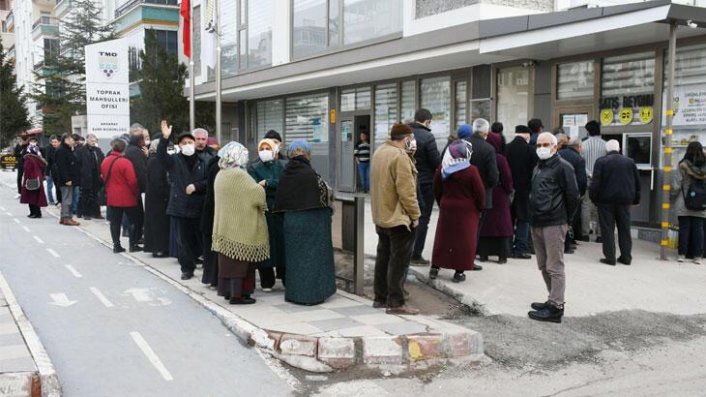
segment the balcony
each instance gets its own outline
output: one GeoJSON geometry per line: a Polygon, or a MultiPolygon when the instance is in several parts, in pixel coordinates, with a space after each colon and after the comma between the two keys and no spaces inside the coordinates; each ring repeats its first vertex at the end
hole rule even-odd
{"type": "Polygon", "coordinates": [[[52,36],[57,35],[59,31],[58,20],[59,19],[47,16],[42,16],[34,22],[32,26],[32,30],[33,38],[36,39],[44,35],[52,36]]]}
{"type": "Polygon", "coordinates": [[[70,11],[72,2],[72,0],[57,0],[54,10],[55,11],[55,15],[59,18],[63,17],[66,12],[70,11]]]}
{"type": "Polygon", "coordinates": [[[13,32],[14,30],[14,13],[11,11],[10,11],[5,21],[6,28],[8,32],[13,32]]]}
{"type": "MultiPolygon", "coordinates": [[[[124,4],[115,11],[115,20],[126,14],[130,12],[134,9],[144,4],[156,5],[169,6],[178,6],[178,0],[130,0],[124,4]]],[[[68,1],[64,0],[62,1],[68,1]]]]}

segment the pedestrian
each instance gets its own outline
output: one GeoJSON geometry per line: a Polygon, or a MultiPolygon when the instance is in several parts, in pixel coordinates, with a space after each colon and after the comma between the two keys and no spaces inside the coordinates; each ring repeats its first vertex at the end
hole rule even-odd
{"type": "Polygon", "coordinates": [[[270,252],[269,259],[261,264],[258,270],[260,278],[261,288],[266,292],[271,292],[277,278],[285,281],[284,239],[282,233],[283,221],[282,214],[272,212],[277,191],[284,169],[279,159],[279,154],[281,145],[274,139],[265,138],[259,143],[257,160],[250,163],[248,167],[249,174],[265,189],[268,212],[266,216],[269,238],[270,252]]]}
{"type": "Polygon", "coordinates": [[[164,119],[161,123],[162,137],[157,149],[157,156],[162,165],[169,174],[170,185],[170,198],[167,209],[167,214],[175,218],[178,236],[178,257],[182,272],[181,279],[188,280],[193,277],[195,268],[195,260],[201,252],[201,236],[200,221],[203,209],[207,184],[207,175],[206,164],[196,154],[194,136],[189,132],[184,132],[179,135],[177,142],[180,147],[180,153],[176,155],[168,155],[167,148],[172,131],[172,127],[164,119]]]}
{"type": "Polygon", "coordinates": [[[102,151],[97,145],[97,137],[93,134],[88,134],[86,138],[86,143],[75,151],[76,156],[81,166],[80,196],[78,213],[82,215],[85,220],[100,216],[100,207],[98,203],[98,193],[101,188],[100,167],[105,156],[102,151]]]}
{"type": "MultiPolygon", "coordinates": [[[[485,208],[481,213],[478,236],[480,236],[480,229],[483,228],[488,211],[493,207],[493,193],[494,187],[499,183],[499,173],[497,163],[496,149],[486,141],[489,134],[489,125],[488,121],[482,118],[477,118],[473,124],[473,134],[469,140],[473,146],[474,154],[471,158],[471,164],[478,168],[486,190],[485,208]]],[[[482,270],[482,266],[476,265],[472,270],[482,270]]]]}
{"type": "Polygon", "coordinates": [[[501,141],[501,153],[505,153],[506,143],[506,138],[503,134],[504,130],[504,126],[503,123],[497,121],[493,123],[492,124],[490,128],[490,134],[496,134],[500,137],[501,141]]]}
{"type": "MultiPolygon", "coordinates": [[[[571,164],[574,169],[580,196],[581,203],[587,190],[587,179],[585,167],[585,161],[581,155],[582,148],[580,138],[577,136],[571,138],[565,146],[558,151],[559,156],[571,164]]],[[[565,253],[570,254],[574,253],[574,248],[576,244],[576,237],[580,230],[576,225],[580,223],[580,214],[575,214],[574,219],[570,220],[570,230],[565,241],[565,253]]]]}
{"type": "MultiPolygon", "coordinates": [[[[601,138],[600,129],[600,125],[597,121],[593,120],[588,122],[585,126],[589,136],[582,144],[582,155],[586,163],[586,171],[589,187],[592,183],[593,171],[595,163],[597,159],[606,155],[605,141],[601,138]]],[[[581,208],[581,222],[582,226],[581,237],[589,237],[592,231],[596,236],[595,242],[601,243],[601,230],[599,226],[599,219],[598,210],[594,203],[590,200],[583,200],[581,208]]]]}
{"type": "Polygon", "coordinates": [[[536,148],[536,144],[539,134],[543,132],[544,126],[541,120],[537,118],[534,118],[528,121],[527,126],[531,132],[529,144],[533,152],[536,148]]]}
{"type": "Polygon", "coordinates": [[[362,187],[364,193],[368,193],[370,189],[369,177],[370,178],[369,172],[370,162],[370,145],[368,131],[361,131],[359,135],[359,140],[355,147],[354,154],[354,158],[358,169],[358,173],[362,187]]]}
{"type": "Polygon", "coordinates": [[[17,198],[20,198],[22,190],[22,185],[24,168],[23,164],[24,160],[24,156],[29,145],[29,136],[25,131],[19,135],[20,141],[16,145],[13,151],[14,156],[17,162],[16,168],[17,172],[16,184],[17,182],[17,198]]]}
{"type": "Polygon", "coordinates": [[[511,247],[513,232],[513,226],[511,214],[511,197],[514,192],[512,174],[507,160],[502,151],[502,139],[499,134],[490,132],[486,141],[493,146],[496,152],[496,163],[499,174],[499,182],[493,189],[492,198],[493,202],[491,208],[487,209],[486,220],[480,230],[480,239],[478,253],[481,259],[487,261],[489,255],[497,255],[499,264],[507,264],[507,259],[512,253],[511,247]]]}
{"type": "Polygon", "coordinates": [[[220,172],[216,176],[214,185],[215,205],[215,214],[213,224],[213,250],[218,253],[218,294],[229,300],[230,304],[252,304],[256,302],[251,296],[255,288],[255,269],[259,263],[269,258],[269,246],[267,226],[265,215],[267,209],[265,189],[252,179],[245,169],[248,161],[248,151],[241,143],[229,142],[218,152],[220,172]]]}
{"type": "MultiPolygon", "coordinates": [[[[421,211],[421,216],[416,232],[412,254],[411,262],[420,265],[428,265],[430,262],[422,256],[434,202],[433,183],[434,174],[441,161],[441,157],[439,153],[435,138],[431,131],[432,115],[428,109],[421,108],[415,112],[414,121],[409,125],[413,132],[417,150],[413,153],[417,172],[418,199],[418,205],[421,211]]],[[[390,147],[385,152],[394,152],[390,147]]]]}
{"type": "Polygon", "coordinates": [[[218,253],[213,250],[213,228],[215,212],[215,181],[217,176],[221,169],[219,165],[220,157],[217,153],[216,156],[211,158],[207,165],[207,187],[200,224],[203,242],[203,262],[202,283],[214,287],[218,287],[218,264],[219,260],[218,253]]]}
{"type": "Polygon", "coordinates": [[[706,157],[703,152],[703,145],[699,142],[691,142],[687,147],[685,154],[678,166],[678,171],[672,180],[670,193],[679,224],[678,253],[678,262],[685,262],[687,255],[691,254],[694,264],[700,264],[704,252],[704,218],[706,218],[706,211],[696,204],[705,200],[706,189],[704,187],[706,179],[706,157]],[[691,196],[689,201],[686,200],[687,196],[691,196]]]}
{"type": "MultiPolygon", "coordinates": [[[[417,198],[417,181],[421,180],[417,175],[417,171],[410,155],[415,137],[411,126],[402,124],[394,124],[390,131],[390,139],[378,147],[373,156],[371,178],[373,188],[371,192],[371,202],[372,214],[378,239],[374,278],[374,300],[373,307],[380,308],[386,307],[389,314],[418,314],[419,310],[409,307],[406,303],[404,291],[405,271],[409,263],[415,239],[415,231],[421,223],[420,203],[417,198]]],[[[421,118],[427,118],[423,114],[421,118]]]]}
{"type": "MultiPolygon", "coordinates": [[[[83,214],[80,211],[79,205],[80,201],[81,189],[81,176],[78,181],[73,187],[73,192],[71,208],[71,213],[77,216],[77,218],[81,218],[83,214]]],[[[81,159],[78,155],[77,151],[79,151],[85,144],[85,138],[78,134],[73,134],[74,143],[74,154],[78,162],[79,171],[81,168],[81,159]]]]}
{"type": "Polygon", "coordinates": [[[441,166],[437,169],[434,180],[434,191],[436,200],[439,207],[439,217],[436,230],[432,259],[432,264],[429,275],[429,279],[436,279],[440,268],[451,269],[455,271],[452,281],[457,282],[465,281],[466,277],[464,271],[473,270],[477,246],[480,214],[484,207],[485,189],[477,167],[470,165],[470,159],[472,155],[472,144],[463,140],[457,140],[448,146],[443,158],[441,166]]]}
{"type": "Polygon", "coordinates": [[[273,206],[273,212],[283,213],[283,229],[286,276],[285,300],[296,304],[313,305],[321,303],[336,292],[334,255],[331,237],[332,191],[323,179],[311,166],[311,144],[302,140],[295,140],[288,145],[288,162],[280,179],[273,206]]]}
{"type": "Polygon", "coordinates": [[[140,123],[135,123],[130,126],[129,140],[129,144],[124,154],[126,158],[132,163],[137,177],[140,191],[138,198],[137,215],[133,217],[135,223],[133,226],[135,235],[138,241],[143,242],[144,214],[144,207],[142,198],[142,194],[145,193],[147,186],[147,163],[149,150],[145,143],[145,129],[140,123]]]}
{"type": "Polygon", "coordinates": [[[151,141],[149,149],[149,156],[147,164],[147,183],[145,197],[144,250],[147,252],[151,252],[153,257],[158,258],[168,257],[169,251],[170,229],[170,219],[166,212],[169,199],[169,184],[166,171],[157,157],[157,150],[160,139],[156,139],[151,141]]]}
{"type": "Polygon", "coordinates": [[[55,155],[57,174],[56,183],[60,186],[61,194],[61,209],[60,224],[70,226],[78,226],[80,223],[73,220],[71,209],[73,201],[74,187],[78,185],[80,180],[80,166],[74,152],[75,141],[72,135],[67,133],[62,135],[61,144],[55,155]]]}
{"type": "Polygon", "coordinates": [[[55,135],[50,136],[50,144],[47,145],[44,150],[45,154],[45,160],[47,161],[47,165],[45,168],[45,178],[47,185],[47,198],[49,204],[54,205],[58,202],[60,202],[60,193],[58,187],[57,188],[56,201],[54,197],[54,184],[53,171],[55,159],[54,159],[56,151],[60,144],[59,138],[55,135]]]}
{"type": "Polygon", "coordinates": [[[125,251],[120,242],[120,234],[123,216],[127,216],[130,221],[129,238],[129,252],[135,252],[142,251],[142,247],[139,246],[135,229],[135,219],[138,215],[138,209],[139,183],[134,168],[129,160],[125,156],[127,144],[123,139],[114,139],[111,143],[111,151],[109,156],[102,161],[100,168],[106,192],[106,202],[110,210],[109,221],[114,253],[120,253],[125,251]]]}
{"type": "Polygon", "coordinates": [[[559,129],[555,129],[555,131],[559,131],[554,133],[557,139],[558,143],[558,151],[560,151],[564,149],[568,146],[569,142],[569,136],[565,134],[561,128],[557,128],[559,129]]]}
{"type": "Polygon", "coordinates": [[[208,131],[202,128],[197,128],[193,130],[193,134],[195,141],[195,145],[196,153],[203,162],[208,165],[210,160],[217,155],[217,151],[213,148],[208,145],[209,139],[209,135],[208,131]]]}
{"type": "Polygon", "coordinates": [[[513,181],[513,186],[515,190],[512,202],[511,212],[514,226],[513,257],[517,259],[531,259],[529,233],[530,233],[529,218],[529,207],[532,173],[536,163],[537,158],[535,153],[530,149],[529,143],[531,131],[527,126],[521,125],[515,126],[515,138],[506,147],[505,155],[508,161],[513,181]]]}
{"type": "Polygon", "coordinates": [[[536,150],[539,160],[533,174],[530,204],[530,220],[532,227],[532,236],[538,265],[549,293],[548,300],[543,303],[531,303],[532,310],[528,314],[530,319],[560,323],[564,312],[565,279],[564,244],[569,222],[578,207],[579,194],[574,172],[570,164],[557,155],[557,138],[549,132],[542,132],[537,139],[536,150]]]}
{"type": "Polygon", "coordinates": [[[47,162],[42,156],[40,149],[35,142],[30,141],[25,153],[23,161],[24,168],[21,192],[20,203],[29,205],[29,218],[42,218],[41,207],[47,207],[47,202],[43,184],[47,162]]]}
{"type": "Polygon", "coordinates": [[[621,154],[618,140],[609,140],[606,144],[607,155],[598,159],[594,165],[589,197],[598,207],[601,232],[603,238],[602,245],[604,257],[599,262],[614,266],[616,265],[615,246],[615,229],[617,225],[620,254],[616,261],[630,266],[632,258],[631,253],[632,243],[630,231],[631,222],[630,215],[630,206],[639,204],[641,191],[639,174],[634,160],[621,154]]]}

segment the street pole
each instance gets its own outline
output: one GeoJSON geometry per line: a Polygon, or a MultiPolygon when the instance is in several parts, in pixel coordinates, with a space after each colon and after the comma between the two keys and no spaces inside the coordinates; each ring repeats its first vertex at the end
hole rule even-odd
{"type": "Polygon", "coordinates": [[[661,220],[662,238],[660,244],[660,256],[661,260],[667,260],[669,240],[670,206],[670,196],[672,173],[672,139],[674,111],[674,100],[673,96],[676,54],[676,38],[677,26],[675,22],[671,22],[670,26],[670,30],[668,54],[668,67],[667,78],[668,82],[666,100],[666,125],[664,139],[663,155],[662,202],[661,213],[662,215],[661,220]]]}
{"type": "MultiPolygon", "coordinates": [[[[190,54],[189,61],[189,68],[190,90],[189,116],[190,124],[190,128],[189,132],[193,132],[195,128],[195,85],[194,66],[193,53],[190,54]]],[[[193,25],[190,24],[190,29],[191,31],[189,35],[190,47],[193,52],[193,25]]],[[[189,8],[189,15],[190,21],[193,21],[193,8],[190,3],[189,8]]]]}
{"type": "Polygon", "coordinates": [[[213,0],[215,3],[214,17],[215,21],[216,47],[216,65],[215,69],[216,79],[215,85],[216,95],[216,138],[223,144],[225,144],[222,134],[222,111],[221,64],[220,18],[219,11],[219,0],[213,0]]]}

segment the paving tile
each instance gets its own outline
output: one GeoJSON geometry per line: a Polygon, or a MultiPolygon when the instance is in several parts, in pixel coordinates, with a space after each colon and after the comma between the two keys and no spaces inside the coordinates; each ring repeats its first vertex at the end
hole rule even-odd
{"type": "Polygon", "coordinates": [[[24,357],[14,358],[0,358],[0,374],[4,373],[15,372],[33,372],[37,370],[36,366],[31,356],[28,355],[24,357]]]}
{"type": "Polygon", "coordinates": [[[286,333],[296,334],[303,335],[311,335],[320,333],[324,331],[308,323],[302,322],[291,322],[293,323],[278,324],[271,327],[267,327],[268,331],[269,330],[286,333]]]}
{"type": "Polygon", "coordinates": [[[281,310],[284,312],[288,313],[309,312],[314,311],[321,310],[321,306],[314,306],[300,305],[284,302],[281,303],[272,305],[272,306],[281,310]]]}
{"type": "Polygon", "coordinates": [[[337,308],[331,309],[345,316],[350,316],[365,315],[385,313],[385,311],[380,309],[376,309],[372,308],[372,303],[370,306],[366,305],[351,306],[349,307],[337,308]]]}
{"type": "Polygon", "coordinates": [[[5,346],[0,346],[0,357],[3,360],[7,360],[28,357],[32,358],[29,352],[24,344],[19,344],[15,345],[5,346]]]}
{"type": "Polygon", "coordinates": [[[313,311],[302,312],[288,313],[299,321],[306,322],[311,322],[315,321],[337,319],[344,318],[344,316],[332,310],[325,309],[321,309],[313,311]]]}
{"type": "Polygon", "coordinates": [[[368,314],[365,315],[351,316],[351,318],[357,321],[366,325],[376,326],[383,324],[390,324],[397,323],[406,322],[406,320],[397,316],[385,314],[383,311],[382,313],[368,314]]]}
{"type": "Polygon", "coordinates": [[[356,306],[361,306],[361,303],[355,300],[349,299],[336,294],[331,299],[324,303],[319,306],[329,309],[335,309],[351,307],[356,306]]]}
{"type": "Polygon", "coordinates": [[[366,325],[359,322],[352,318],[343,317],[343,318],[332,319],[326,320],[313,321],[307,322],[324,331],[335,331],[344,328],[348,328],[366,325]]]}
{"type": "Polygon", "coordinates": [[[382,324],[375,327],[389,334],[394,335],[406,335],[411,334],[422,333],[426,332],[426,326],[410,321],[405,322],[389,324],[382,324]]]}
{"type": "Polygon", "coordinates": [[[18,334],[19,332],[18,328],[14,322],[0,322],[0,335],[18,334]]]}
{"type": "Polygon", "coordinates": [[[373,326],[361,326],[359,327],[345,328],[338,330],[339,334],[344,337],[365,337],[384,336],[388,335],[383,331],[373,326]]]}

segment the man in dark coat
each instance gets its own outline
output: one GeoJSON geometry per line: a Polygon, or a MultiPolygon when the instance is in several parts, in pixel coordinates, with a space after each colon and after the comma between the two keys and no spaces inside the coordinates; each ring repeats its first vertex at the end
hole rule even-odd
{"type": "Polygon", "coordinates": [[[181,150],[179,154],[170,156],[167,152],[167,146],[173,129],[163,120],[161,124],[162,135],[157,150],[157,156],[160,162],[169,174],[171,184],[170,193],[170,198],[167,209],[167,214],[175,218],[177,223],[179,261],[182,273],[181,280],[192,279],[195,268],[195,260],[198,256],[202,238],[200,224],[208,183],[207,166],[196,153],[194,136],[188,132],[183,133],[179,136],[178,143],[181,150]]]}
{"type": "Polygon", "coordinates": [[[513,257],[521,259],[531,259],[530,253],[529,230],[529,206],[532,172],[536,163],[537,158],[535,153],[531,150],[529,144],[531,131],[527,126],[521,125],[515,126],[515,136],[514,140],[507,144],[505,153],[509,163],[512,175],[515,192],[512,204],[512,213],[515,230],[513,248],[513,257]]]}
{"type": "Polygon", "coordinates": [[[217,156],[217,151],[208,145],[208,140],[209,136],[208,131],[202,128],[196,128],[192,133],[195,139],[196,154],[202,159],[207,166],[210,162],[211,159],[217,156]]]}
{"type": "Polygon", "coordinates": [[[431,262],[421,256],[424,248],[430,218],[434,203],[433,184],[433,179],[436,169],[441,163],[441,157],[439,153],[435,138],[431,131],[432,113],[428,110],[423,108],[415,111],[415,121],[409,125],[413,132],[416,143],[416,151],[414,154],[415,163],[418,173],[417,177],[418,191],[418,203],[421,210],[421,217],[415,233],[415,239],[411,262],[416,264],[423,265],[427,265],[431,262]]]}
{"type": "Polygon", "coordinates": [[[124,155],[133,165],[137,177],[140,190],[139,202],[137,208],[138,213],[134,217],[136,224],[133,224],[136,241],[142,241],[144,220],[144,213],[142,195],[146,191],[147,179],[147,169],[148,149],[145,145],[144,128],[138,123],[134,123],[130,129],[130,133],[129,144],[124,155]]]}
{"type": "Polygon", "coordinates": [[[630,265],[632,260],[631,253],[632,244],[630,232],[630,206],[639,204],[641,191],[639,174],[634,160],[620,154],[620,146],[617,140],[611,140],[606,143],[607,154],[595,161],[589,195],[591,200],[598,206],[600,227],[601,227],[603,253],[605,257],[599,261],[605,264],[616,266],[614,230],[617,224],[619,245],[621,254],[617,261],[626,265],[630,265]]]}
{"type": "Polygon", "coordinates": [[[57,184],[56,189],[56,201],[54,198],[54,176],[56,173],[55,168],[55,154],[60,144],[59,137],[53,134],[50,138],[50,144],[45,147],[44,151],[47,164],[45,170],[47,185],[47,197],[50,205],[54,205],[57,203],[61,202],[60,188],[57,184]]]}
{"type": "Polygon", "coordinates": [[[60,186],[62,199],[61,204],[61,213],[60,224],[70,226],[77,226],[80,224],[72,219],[71,207],[73,199],[74,188],[80,185],[80,165],[74,153],[75,140],[71,134],[63,134],[61,144],[55,155],[55,159],[57,172],[56,179],[56,184],[60,186]]]}
{"type": "MultiPolygon", "coordinates": [[[[573,166],[580,194],[583,200],[587,187],[587,177],[585,167],[585,161],[581,155],[581,139],[577,136],[570,139],[564,147],[558,151],[559,155],[573,166]]],[[[570,222],[571,228],[573,232],[568,234],[575,236],[581,229],[580,226],[580,213],[577,213],[570,222]]],[[[576,239],[568,236],[565,243],[565,253],[574,253],[572,246],[576,244],[576,239]]]]}
{"type": "Polygon", "coordinates": [[[16,159],[17,163],[17,192],[18,190],[17,196],[19,199],[21,192],[23,173],[24,170],[23,165],[24,160],[23,159],[29,144],[29,138],[27,133],[23,133],[20,137],[20,142],[15,146],[13,155],[16,159]]]}
{"type": "Polygon", "coordinates": [[[82,215],[85,220],[89,220],[93,217],[100,218],[100,207],[97,199],[98,193],[101,187],[100,167],[105,156],[102,151],[97,145],[97,137],[93,134],[88,134],[86,138],[86,143],[75,151],[76,156],[80,164],[81,170],[80,197],[78,214],[82,215]]]}
{"type": "Polygon", "coordinates": [[[170,188],[166,171],[160,162],[157,157],[157,149],[160,139],[151,142],[149,150],[149,158],[147,164],[147,184],[145,198],[144,251],[148,252],[152,252],[152,256],[158,258],[168,257],[169,252],[170,228],[170,220],[166,212],[169,199],[169,192],[170,188]]]}
{"type": "MultiPolygon", "coordinates": [[[[495,148],[486,141],[490,127],[489,121],[479,118],[473,121],[473,134],[469,140],[473,146],[473,153],[470,163],[478,168],[485,187],[485,208],[481,213],[478,236],[480,236],[480,232],[483,228],[488,209],[491,209],[493,205],[493,189],[499,182],[499,171],[497,165],[497,161],[495,148]]],[[[475,265],[472,270],[482,270],[481,266],[475,265]]]]}
{"type": "Polygon", "coordinates": [[[543,132],[544,125],[541,120],[537,118],[532,118],[534,119],[529,120],[527,125],[531,132],[530,140],[529,143],[530,147],[534,152],[537,139],[538,135],[543,132]]]}

